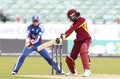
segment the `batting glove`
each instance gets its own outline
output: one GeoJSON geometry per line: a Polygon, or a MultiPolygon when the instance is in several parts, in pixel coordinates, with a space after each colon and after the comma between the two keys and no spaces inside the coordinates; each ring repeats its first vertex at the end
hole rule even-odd
{"type": "Polygon", "coordinates": [[[60,38],[56,38],[56,44],[62,44],[62,39],[60,38]]]}
{"type": "Polygon", "coordinates": [[[63,32],[61,35],[60,33],[60,37],[63,41],[65,38],[65,34],[63,32]]]}

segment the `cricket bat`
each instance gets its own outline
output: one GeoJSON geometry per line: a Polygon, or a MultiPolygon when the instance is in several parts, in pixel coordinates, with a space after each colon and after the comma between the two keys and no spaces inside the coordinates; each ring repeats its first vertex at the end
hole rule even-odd
{"type": "Polygon", "coordinates": [[[37,51],[39,51],[52,45],[56,43],[56,40],[51,40],[47,42],[42,44],[43,45],[41,45],[37,47],[37,51]]]}

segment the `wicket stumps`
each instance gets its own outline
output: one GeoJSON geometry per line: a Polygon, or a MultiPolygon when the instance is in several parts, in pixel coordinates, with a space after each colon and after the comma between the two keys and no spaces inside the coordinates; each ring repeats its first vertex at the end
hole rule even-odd
{"type": "MultiPolygon", "coordinates": [[[[59,71],[62,71],[62,44],[54,44],[52,47],[52,59],[54,62],[54,57],[56,62],[57,66],[56,64],[57,67],[56,68],[58,67],[58,64],[60,64],[60,68],[61,70],[59,71]]],[[[54,75],[54,71],[53,64],[52,65],[52,75],[54,75]]],[[[56,75],[58,75],[58,72],[56,72],[56,75]]],[[[56,71],[57,71],[57,70],[56,69],[56,71]]]]}

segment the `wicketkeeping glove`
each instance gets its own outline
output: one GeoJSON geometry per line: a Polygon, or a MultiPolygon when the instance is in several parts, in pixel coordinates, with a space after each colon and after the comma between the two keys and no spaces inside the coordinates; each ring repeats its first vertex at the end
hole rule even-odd
{"type": "Polygon", "coordinates": [[[25,46],[28,48],[32,47],[34,45],[34,41],[29,39],[26,39],[25,46]]]}
{"type": "Polygon", "coordinates": [[[30,41],[31,44],[34,44],[35,42],[34,38],[33,40],[32,38],[30,41]]]}

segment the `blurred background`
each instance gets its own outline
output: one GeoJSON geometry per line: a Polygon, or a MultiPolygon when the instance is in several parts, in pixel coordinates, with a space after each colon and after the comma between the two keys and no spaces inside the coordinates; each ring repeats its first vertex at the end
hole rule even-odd
{"type": "MultiPolygon", "coordinates": [[[[69,9],[74,9],[78,10],[81,14],[81,16],[85,17],[87,21],[89,30],[92,37],[92,44],[89,51],[91,56],[120,56],[120,41],[119,43],[120,37],[120,4],[119,0],[6,0],[0,0],[0,55],[18,55],[21,53],[24,46],[26,31],[27,26],[31,23],[31,17],[37,14],[40,18],[41,24],[44,26],[45,30],[43,37],[44,42],[56,38],[61,33],[65,32],[66,29],[68,29],[71,23],[67,18],[66,14],[69,9]]],[[[75,34],[73,33],[70,37],[70,38],[64,41],[63,44],[63,53],[66,54],[70,53],[72,47],[75,34]]],[[[37,53],[33,53],[32,55],[37,55],[37,53]]],[[[49,47],[48,50],[50,51],[49,47]]]]}

